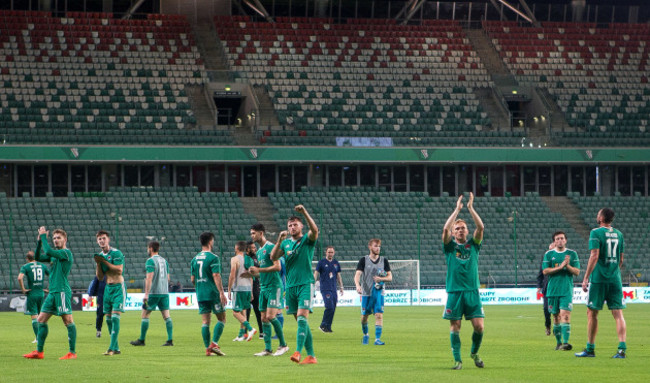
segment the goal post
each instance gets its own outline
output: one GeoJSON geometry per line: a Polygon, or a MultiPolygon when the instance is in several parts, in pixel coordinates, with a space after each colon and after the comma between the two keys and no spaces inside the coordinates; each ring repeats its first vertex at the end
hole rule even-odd
{"type": "MultiPolygon", "coordinates": [[[[414,290],[419,302],[420,294],[420,267],[419,260],[389,260],[389,263],[393,279],[392,282],[387,282],[385,288],[388,290],[414,290]]],[[[355,290],[354,278],[358,261],[338,261],[341,268],[341,275],[345,290],[355,290]]],[[[314,261],[313,260],[312,265],[314,271],[319,261],[314,261]]]]}

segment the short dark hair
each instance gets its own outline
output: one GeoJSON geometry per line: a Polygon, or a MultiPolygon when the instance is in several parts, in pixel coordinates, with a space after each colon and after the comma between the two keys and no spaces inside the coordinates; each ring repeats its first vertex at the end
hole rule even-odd
{"type": "Polygon", "coordinates": [[[555,231],[557,232],[553,233],[552,237],[552,241],[555,241],[555,237],[558,235],[564,235],[566,240],[567,238],[566,233],[562,231],[555,231]]]}
{"type": "Polygon", "coordinates": [[[244,241],[237,241],[235,245],[235,247],[238,251],[245,252],[247,248],[247,243],[244,241]]]}
{"type": "Polygon", "coordinates": [[[108,231],[104,230],[100,230],[96,233],[96,237],[98,237],[104,235],[108,237],[109,239],[110,237],[110,235],[108,231]]]}
{"type": "Polygon", "coordinates": [[[290,216],[287,221],[287,222],[298,221],[302,223],[302,221],[300,217],[296,216],[290,216]]]}
{"type": "Polygon", "coordinates": [[[61,229],[57,229],[53,231],[53,234],[61,234],[67,241],[67,234],[65,230],[61,229]]]}
{"type": "Polygon", "coordinates": [[[28,251],[26,255],[26,259],[30,262],[34,261],[35,260],[35,256],[33,251],[28,251]]]}
{"type": "Polygon", "coordinates": [[[150,248],[154,253],[158,253],[160,248],[160,243],[156,241],[150,241],[148,244],[148,248],[150,248]]]}
{"type": "Polygon", "coordinates": [[[605,208],[601,209],[601,214],[605,223],[612,223],[615,217],[615,212],[610,208],[605,208]]]}
{"type": "Polygon", "coordinates": [[[265,232],[265,228],[263,224],[258,222],[258,223],[253,224],[250,229],[259,232],[265,232]]]}
{"type": "Polygon", "coordinates": [[[210,241],[214,239],[214,234],[210,232],[204,232],[200,234],[199,239],[202,246],[208,246],[210,242],[210,241]]]}
{"type": "Polygon", "coordinates": [[[326,247],[325,250],[326,251],[330,249],[330,248],[334,250],[335,250],[335,247],[332,245],[330,245],[326,247]]]}

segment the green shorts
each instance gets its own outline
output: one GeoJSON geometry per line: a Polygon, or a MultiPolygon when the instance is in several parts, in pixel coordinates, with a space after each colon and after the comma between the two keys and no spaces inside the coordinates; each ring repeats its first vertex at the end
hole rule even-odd
{"type": "Polygon", "coordinates": [[[602,310],[605,300],[609,309],[610,310],[626,309],[626,306],[623,302],[623,296],[622,285],[619,283],[590,283],[588,292],[587,307],[593,310],[602,310]]]}
{"type": "Polygon", "coordinates": [[[567,295],[563,296],[548,296],[548,310],[550,314],[556,315],[560,313],[560,310],[571,311],[573,306],[572,303],[572,295],[567,295]]]}
{"type": "Polygon", "coordinates": [[[50,292],[44,300],[43,304],[41,308],[41,312],[44,312],[59,316],[70,314],[72,314],[71,301],[71,293],[61,292],[50,292]]]}
{"type": "Polygon", "coordinates": [[[224,313],[226,310],[224,306],[222,305],[220,300],[215,301],[202,301],[198,302],[199,310],[199,314],[208,314],[212,313],[217,314],[224,313]]]}
{"type": "Polygon", "coordinates": [[[296,314],[299,309],[308,309],[310,313],[313,312],[313,304],[314,288],[314,284],[305,284],[287,288],[286,294],[287,308],[287,314],[296,314]]]}
{"type": "Polygon", "coordinates": [[[278,287],[279,288],[271,289],[267,290],[263,289],[260,292],[258,309],[263,312],[267,310],[267,308],[279,309],[283,309],[282,294],[282,288],[278,287]]]}
{"type": "Polygon", "coordinates": [[[466,319],[481,318],[485,317],[478,290],[450,292],[448,294],[446,306],[443,315],[443,319],[452,320],[462,320],[463,315],[466,319]]]}
{"type": "Polygon", "coordinates": [[[150,295],[147,302],[147,306],[146,310],[153,311],[157,308],[161,311],[169,310],[169,294],[162,294],[160,295],[150,295]]]}
{"type": "Polygon", "coordinates": [[[107,284],[105,287],[103,301],[103,310],[104,314],[108,314],[112,312],[125,312],[124,306],[126,299],[126,288],[124,283],[114,283],[112,284],[107,284]]]}
{"type": "Polygon", "coordinates": [[[235,294],[235,299],[233,303],[233,311],[237,312],[241,312],[242,310],[246,310],[251,308],[251,303],[252,291],[237,291],[233,293],[235,294]]]}
{"type": "Polygon", "coordinates": [[[44,300],[44,295],[37,295],[33,296],[27,295],[25,310],[24,315],[37,315],[41,312],[41,308],[43,304],[44,300]]]}

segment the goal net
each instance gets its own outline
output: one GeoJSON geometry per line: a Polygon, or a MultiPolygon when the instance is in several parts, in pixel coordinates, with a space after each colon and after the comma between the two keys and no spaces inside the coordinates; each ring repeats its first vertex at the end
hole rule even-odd
{"type": "MultiPolygon", "coordinates": [[[[420,290],[420,269],[418,260],[388,260],[392,274],[392,282],[387,282],[385,288],[395,290],[420,290]]],[[[355,286],[354,282],[354,278],[358,261],[338,261],[341,268],[341,275],[345,290],[354,290],[355,286]]],[[[314,271],[319,261],[313,261],[314,271]]]]}

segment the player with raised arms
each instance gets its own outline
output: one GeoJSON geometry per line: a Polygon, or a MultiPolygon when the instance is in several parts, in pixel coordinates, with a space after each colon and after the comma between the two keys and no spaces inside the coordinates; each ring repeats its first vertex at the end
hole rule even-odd
{"type": "Polygon", "coordinates": [[[442,234],[443,249],[447,264],[446,289],[448,296],[443,318],[450,321],[450,337],[452,352],[455,362],[453,369],[458,370],[462,368],[460,330],[463,316],[472,323],[474,331],[472,336],[471,357],[477,367],[484,368],[484,363],[478,355],[478,351],[482,342],[484,327],[484,313],[479,293],[478,259],[484,232],[484,224],[474,208],[474,195],[470,192],[467,207],[476,227],[472,237],[468,237],[469,231],[465,221],[457,218],[463,207],[463,195],[459,196],[455,209],[449,217],[444,226],[442,234]]]}
{"type": "Polygon", "coordinates": [[[307,235],[302,234],[303,224],[300,218],[296,216],[289,217],[287,224],[288,230],[281,232],[271,254],[271,259],[275,262],[285,255],[286,263],[286,288],[287,314],[293,314],[297,321],[297,345],[296,350],[290,359],[294,362],[302,364],[317,364],[314,352],[312,335],[308,322],[308,316],[312,311],[314,291],[314,278],[311,264],[314,254],[314,248],[319,232],[316,224],[303,205],[298,205],[293,209],[305,218],[309,229],[307,235]],[[308,355],[304,360],[300,361],[303,347],[308,355]]]}
{"type": "Polygon", "coordinates": [[[69,352],[59,359],[63,360],[72,359],[77,359],[76,348],[76,342],[77,332],[72,313],[72,294],[68,278],[74,259],[72,252],[66,247],[67,241],[67,233],[61,229],[54,230],[52,237],[54,248],[50,247],[47,241],[48,232],[45,227],[39,227],[38,232],[38,241],[34,259],[39,262],[51,262],[49,292],[43,303],[38,319],[37,349],[23,356],[29,359],[44,359],[44,344],[49,331],[47,322],[52,315],[61,316],[68,333],[69,352]]]}

